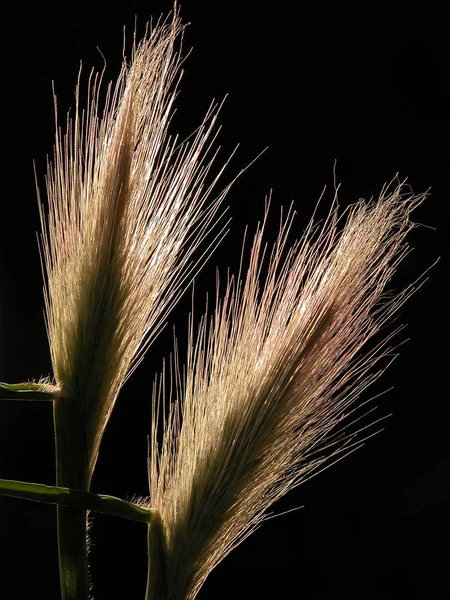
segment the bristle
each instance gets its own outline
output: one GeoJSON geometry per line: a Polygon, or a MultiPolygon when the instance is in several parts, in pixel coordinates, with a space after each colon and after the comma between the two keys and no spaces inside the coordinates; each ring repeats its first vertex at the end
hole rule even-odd
{"type": "MultiPolygon", "coordinates": [[[[377,202],[359,202],[340,217],[335,203],[321,230],[311,221],[304,237],[289,250],[286,241],[293,224],[291,212],[282,222],[278,238],[268,259],[267,276],[260,282],[264,255],[263,226],[256,232],[246,277],[228,285],[224,299],[217,302],[213,317],[203,316],[196,341],[191,330],[185,383],[179,383],[159,455],[157,449],[157,424],[153,423],[153,443],[149,474],[152,506],[160,511],[165,534],[168,600],[193,600],[211,570],[262,521],[270,505],[319,469],[327,459],[348,447],[349,439],[335,435],[336,429],[362,391],[377,377],[372,367],[389,352],[387,339],[364,353],[360,352],[412,292],[412,287],[388,297],[384,290],[407,249],[403,239],[412,226],[408,214],[424,198],[407,192],[404,184],[384,189],[377,202]]],[[[156,386],[154,404],[160,401],[156,386]]]]}

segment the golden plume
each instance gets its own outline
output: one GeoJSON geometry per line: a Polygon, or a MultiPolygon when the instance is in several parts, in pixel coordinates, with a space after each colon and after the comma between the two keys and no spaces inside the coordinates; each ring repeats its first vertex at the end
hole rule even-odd
{"type": "Polygon", "coordinates": [[[263,239],[264,224],[256,233],[246,274],[229,280],[223,300],[218,295],[213,316],[204,315],[195,337],[191,320],[186,371],[181,375],[177,357],[172,375],[178,383],[159,452],[157,410],[163,399],[163,379],[155,387],[153,428],[149,474],[152,507],[160,512],[164,536],[167,600],[193,600],[211,570],[264,519],[269,506],[320,468],[326,459],[352,447],[354,436],[346,437],[338,427],[362,391],[379,375],[371,370],[377,362],[390,353],[389,342],[393,334],[363,352],[365,346],[413,291],[413,285],[397,295],[386,295],[385,288],[408,249],[403,240],[412,226],[408,215],[424,196],[413,196],[402,184],[394,188],[384,188],[378,201],[356,203],[339,218],[337,201],[320,229],[312,220],[301,240],[288,248],[288,235],[292,227],[292,210],[281,222],[278,238],[270,253],[263,239]],[[260,282],[265,264],[268,272],[260,282]]]}
{"type": "Polygon", "coordinates": [[[87,110],[81,110],[77,86],[75,116],[68,120],[66,134],[57,131],[54,161],[48,168],[47,187],[49,213],[46,219],[42,205],[43,249],[47,279],[45,291],[48,335],[55,378],[63,396],[75,405],[85,429],[89,479],[92,474],[104,430],[121,387],[161,327],[166,316],[205,257],[197,250],[217,220],[217,210],[228,188],[211,200],[213,187],[224,168],[206,185],[207,177],[215,157],[211,152],[218,106],[213,104],[189,142],[181,143],[167,135],[180,75],[181,58],[175,44],[183,30],[176,7],[172,20],[157,24],[133,50],[130,65],[125,60],[115,87],[108,86],[104,109],[100,111],[101,74],[90,74],[87,110]]]}

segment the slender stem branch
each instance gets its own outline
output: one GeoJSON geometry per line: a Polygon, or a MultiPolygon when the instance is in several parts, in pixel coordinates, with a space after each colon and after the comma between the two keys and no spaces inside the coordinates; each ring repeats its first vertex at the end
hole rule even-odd
{"type": "MultiPolygon", "coordinates": [[[[89,600],[89,583],[87,553],[87,510],[63,506],[57,506],[58,547],[61,594],[62,600],[89,600]]],[[[75,403],[68,398],[63,402],[54,402],[54,415],[56,458],[56,483],[58,487],[66,487],[88,492],[89,488],[89,482],[88,455],[86,437],[83,421],[75,403]]]]}
{"type": "Polygon", "coordinates": [[[152,520],[153,510],[143,508],[135,504],[110,495],[104,495],[61,487],[32,483],[0,479],[0,494],[28,500],[93,511],[149,524],[152,520]]]}
{"type": "Polygon", "coordinates": [[[160,515],[157,510],[153,510],[153,517],[148,532],[148,573],[145,600],[167,600],[167,587],[165,563],[164,534],[160,515]]]}
{"type": "Polygon", "coordinates": [[[53,386],[27,382],[16,384],[8,384],[0,381],[0,400],[23,400],[48,401],[52,401],[60,398],[60,391],[57,389],[52,389],[53,386]]]}

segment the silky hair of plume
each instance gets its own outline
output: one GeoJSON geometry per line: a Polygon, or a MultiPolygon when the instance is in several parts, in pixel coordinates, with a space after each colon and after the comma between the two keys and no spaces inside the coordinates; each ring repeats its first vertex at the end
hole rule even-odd
{"type": "MultiPolygon", "coordinates": [[[[219,105],[212,104],[199,128],[183,143],[167,135],[181,73],[182,58],[175,46],[184,29],[175,6],[173,17],[153,27],[138,45],[134,44],[130,63],[124,60],[116,86],[108,85],[103,110],[99,108],[103,74],[92,72],[90,76],[87,109],[80,108],[80,83],[77,87],[74,118],[67,118],[66,134],[57,129],[53,163],[48,164],[47,191],[49,207],[48,218],[41,203],[43,263],[47,278],[45,288],[46,322],[56,386],[64,402],[72,401],[81,418],[86,438],[88,480],[92,476],[102,436],[120,389],[164,323],[165,318],[223,231],[219,231],[202,250],[202,242],[217,223],[219,207],[229,187],[212,198],[212,191],[225,166],[213,178],[207,178],[217,153],[211,148],[217,134],[216,121],[219,105]]],[[[62,425],[66,430],[74,420],[69,416],[62,425]]]]}
{"type": "Polygon", "coordinates": [[[217,296],[213,315],[205,314],[195,335],[191,317],[187,362],[182,374],[177,357],[172,370],[171,409],[163,425],[163,440],[158,446],[158,414],[164,402],[164,375],[155,382],[149,476],[151,506],[160,511],[164,535],[167,600],[193,600],[212,569],[263,521],[271,504],[322,468],[324,461],[350,449],[355,444],[354,435],[346,437],[338,426],[351,412],[357,398],[383,371],[372,372],[377,362],[391,354],[390,342],[395,331],[363,353],[363,349],[415,289],[413,284],[400,293],[387,295],[385,288],[408,249],[404,239],[412,225],[409,215],[425,195],[413,196],[403,183],[384,187],[378,201],[359,201],[339,217],[337,197],[325,222],[320,227],[311,220],[301,240],[288,249],[288,235],[292,229],[292,210],[281,221],[278,237],[270,253],[263,239],[266,217],[255,236],[246,275],[229,279],[223,300],[217,296]],[[267,274],[260,282],[263,268],[267,274]]]}

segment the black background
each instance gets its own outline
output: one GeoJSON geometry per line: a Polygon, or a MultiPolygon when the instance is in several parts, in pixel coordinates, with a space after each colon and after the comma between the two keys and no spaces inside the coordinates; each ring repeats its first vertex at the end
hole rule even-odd
{"type": "MultiPolygon", "coordinates": [[[[303,509],[267,522],[213,572],[197,598],[426,598],[448,598],[450,456],[448,386],[443,374],[448,367],[448,321],[447,317],[449,162],[449,37],[444,12],[429,3],[403,6],[395,3],[317,2],[314,7],[297,3],[200,1],[181,4],[183,21],[191,23],[185,35],[185,49],[194,48],[186,63],[173,129],[184,137],[198,125],[212,98],[219,100],[229,93],[220,120],[223,127],[219,137],[224,160],[238,142],[241,146],[223,178],[224,184],[268,145],[268,150],[237,182],[227,197],[232,230],[196,281],[199,299],[215,289],[215,268],[236,270],[245,224],[253,231],[264,210],[264,196],[273,188],[273,234],[281,205],[288,206],[293,199],[298,213],[294,233],[300,234],[326,184],[325,206],[331,202],[335,159],[342,206],[378,194],[383,184],[399,173],[419,193],[431,188],[429,199],[416,211],[415,220],[429,227],[417,227],[408,238],[415,250],[403,263],[393,285],[398,289],[414,280],[440,256],[422,289],[403,307],[398,321],[409,325],[398,341],[409,338],[399,357],[370,394],[395,387],[378,401],[377,417],[393,413],[384,423],[384,431],[369,441],[364,448],[286,496],[275,508],[276,513],[304,505],[303,509]]],[[[136,14],[140,32],[148,18],[170,11],[171,1],[111,3],[94,0],[89,3],[18,3],[2,8],[2,162],[0,260],[0,381],[15,382],[52,373],[44,325],[41,274],[35,233],[39,228],[32,162],[35,158],[41,189],[47,154],[51,154],[54,132],[51,80],[55,81],[61,115],[71,108],[80,59],[87,70],[104,66],[97,45],[108,60],[108,76],[113,78],[120,66],[124,25],[131,35],[136,14]]],[[[147,494],[146,463],[151,383],[172,346],[172,326],[176,323],[182,349],[191,297],[188,293],[171,315],[167,326],[121,394],[103,441],[92,490],[124,497],[147,494]]],[[[6,598],[59,598],[54,507],[0,497],[0,582],[6,598]]],[[[145,526],[96,515],[92,535],[91,567],[95,598],[144,598],[146,565],[145,526]]],[[[5,402],[0,404],[0,477],[54,484],[51,406],[5,402]]]]}

